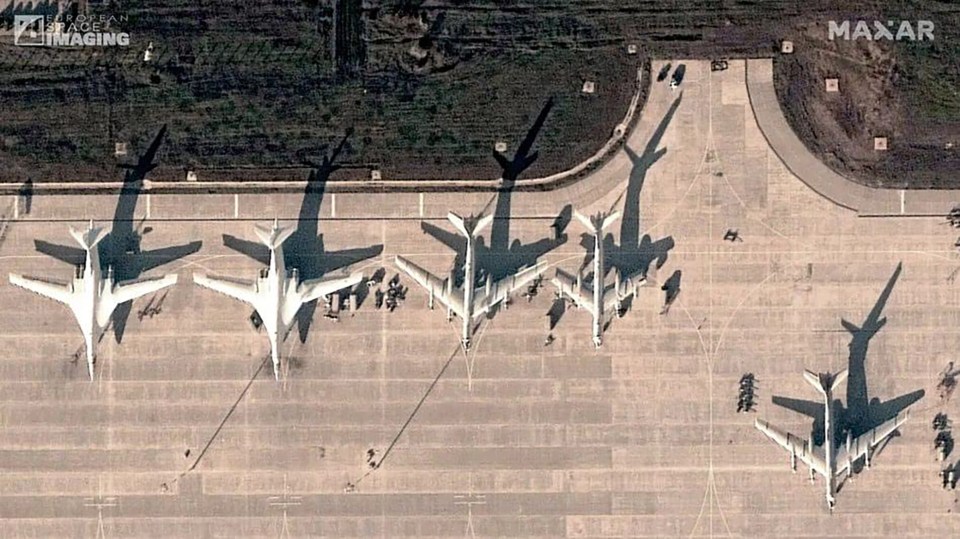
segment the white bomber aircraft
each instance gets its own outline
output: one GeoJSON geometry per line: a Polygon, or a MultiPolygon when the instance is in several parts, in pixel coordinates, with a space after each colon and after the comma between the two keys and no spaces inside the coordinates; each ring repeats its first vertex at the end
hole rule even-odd
{"type": "Polygon", "coordinates": [[[297,268],[285,269],[282,243],[297,229],[293,226],[280,227],[276,219],[271,229],[262,225],[255,225],[255,233],[270,251],[270,267],[261,271],[255,282],[220,277],[215,278],[200,274],[194,274],[194,280],[197,284],[251,305],[257,312],[267,332],[270,343],[275,378],[279,381],[280,365],[280,346],[292,327],[296,316],[302,305],[339,290],[354,286],[362,280],[362,273],[356,273],[346,277],[322,278],[300,282],[297,268]]]}
{"type": "Polygon", "coordinates": [[[113,267],[108,267],[105,277],[101,272],[97,245],[110,233],[106,229],[94,226],[92,219],[87,230],[83,231],[70,227],[70,233],[86,252],[85,265],[77,268],[77,274],[71,282],[66,285],[29,278],[15,274],[9,274],[10,283],[68,305],[73,312],[84,336],[89,376],[93,380],[97,343],[109,325],[113,311],[121,304],[170,286],[177,282],[177,275],[173,274],[158,278],[150,278],[114,283],[113,267]]]}
{"type": "Polygon", "coordinates": [[[854,463],[864,457],[866,467],[870,467],[873,450],[891,436],[909,418],[909,410],[905,410],[876,427],[853,439],[851,430],[847,430],[846,445],[838,449],[834,446],[837,438],[835,411],[833,407],[833,392],[848,375],[846,369],[836,375],[825,373],[816,374],[808,370],[804,372],[804,378],[824,397],[824,443],[822,447],[813,446],[809,441],[795,436],[759,419],[755,421],[756,428],[789,452],[792,470],[796,472],[796,462],[798,458],[808,466],[811,483],[815,473],[824,477],[826,486],[825,494],[828,507],[832,511],[836,502],[836,478],[846,473],[848,479],[852,476],[854,463]]]}
{"type": "Polygon", "coordinates": [[[582,270],[574,277],[558,269],[553,282],[563,296],[569,297],[578,308],[584,308],[593,315],[593,342],[598,349],[602,344],[602,337],[607,311],[614,307],[617,316],[622,316],[622,301],[631,295],[635,295],[638,287],[646,281],[644,277],[629,277],[623,281],[619,270],[615,270],[615,282],[613,287],[608,289],[605,283],[606,264],[603,245],[603,231],[613,223],[620,216],[619,212],[605,213],[601,212],[591,217],[585,216],[575,210],[574,215],[594,237],[593,276],[593,285],[582,285],[582,270]]]}
{"type": "Polygon", "coordinates": [[[435,298],[447,308],[448,321],[456,314],[462,321],[461,342],[465,350],[470,349],[472,333],[471,325],[474,319],[486,313],[506,298],[509,294],[531,282],[545,270],[546,262],[540,262],[494,283],[488,274],[485,286],[475,288],[476,278],[476,239],[479,233],[493,221],[493,215],[478,217],[472,216],[465,219],[450,211],[447,218],[466,239],[464,274],[462,291],[455,291],[453,287],[454,281],[453,274],[444,280],[432,274],[418,265],[400,256],[396,256],[396,264],[429,292],[429,305],[432,310],[435,298]]]}

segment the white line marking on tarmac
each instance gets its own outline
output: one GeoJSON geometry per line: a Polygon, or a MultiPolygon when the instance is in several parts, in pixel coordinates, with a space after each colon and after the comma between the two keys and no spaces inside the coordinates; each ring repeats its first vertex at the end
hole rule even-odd
{"type": "Polygon", "coordinates": [[[419,196],[419,217],[422,218],[424,217],[424,193],[420,193],[419,196]]]}
{"type": "Polygon", "coordinates": [[[235,203],[234,214],[234,218],[239,218],[239,194],[235,194],[235,203]]]}
{"type": "Polygon", "coordinates": [[[330,199],[331,197],[331,215],[334,219],[336,216],[336,194],[331,194],[330,199]]]}
{"type": "Polygon", "coordinates": [[[905,190],[901,189],[900,192],[900,213],[903,214],[905,213],[905,190]]]}

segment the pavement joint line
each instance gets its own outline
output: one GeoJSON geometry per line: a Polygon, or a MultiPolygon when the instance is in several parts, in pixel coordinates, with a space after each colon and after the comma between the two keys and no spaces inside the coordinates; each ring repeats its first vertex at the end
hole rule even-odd
{"type": "Polygon", "coordinates": [[[198,455],[193,464],[186,470],[180,473],[174,481],[178,480],[194,470],[198,465],[227,422],[242,400],[264,367],[270,359],[270,355],[266,355],[263,359],[251,378],[237,399],[228,411],[204,447],[198,455]]]}
{"type": "Polygon", "coordinates": [[[451,363],[453,359],[458,356],[461,349],[459,342],[457,347],[450,355],[409,416],[380,458],[373,467],[352,483],[354,486],[358,485],[367,477],[375,471],[379,470],[383,463],[392,451],[396,444],[412,421],[451,363]]]}

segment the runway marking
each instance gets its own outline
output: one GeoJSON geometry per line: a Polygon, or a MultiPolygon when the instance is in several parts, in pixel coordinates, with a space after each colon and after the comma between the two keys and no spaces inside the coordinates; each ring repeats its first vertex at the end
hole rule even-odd
{"type": "MultiPolygon", "coordinates": [[[[713,371],[715,356],[711,351],[713,344],[713,323],[708,327],[708,347],[703,339],[702,322],[698,324],[684,304],[680,305],[697,333],[706,364],[708,397],[708,473],[703,502],[693,527],[688,535],[692,537],[696,532],[706,507],[707,512],[709,536],[714,537],[713,514],[715,504],[728,537],[732,533],[720,506],[720,498],[717,492],[714,473],[714,461],[713,457],[714,441],[713,371]]],[[[707,132],[707,140],[698,173],[698,178],[709,155],[719,160],[716,149],[713,132],[713,98],[712,73],[707,74],[707,117],[708,121],[707,132]]],[[[713,259],[716,251],[712,244],[708,244],[707,259],[708,289],[707,319],[712,321],[714,317],[714,303],[713,299],[714,283],[713,259]]],[[[708,182],[708,204],[712,204],[714,197],[714,177],[712,173],[708,182]]],[[[714,239],[713,212],[708,212],[708,239],[714,239]]]]}
{"type": "Polygon", "coordinates": [[[761,282],[756,284],[750,291],[741,298],[741,300],[735,308],[721,330],[715,347],[712,353],[715,357],[718,354],[722,344],[724,335],[730,324],[736,316],[740,309],[753,294],[757,291],[772,277],[779,272],[774,271],[769,274],[761,282]]]}
{"type": "Polygon", "coordinates": [[[146,210],[145,208],[146,219],[150,219],[151,213],[151,194],[147,193],[145,198],[146,200],[146,210]]]}
{"type": "Polygon", "coordinates": [[[116,497],[103,497],[102,475],[98,473],[97,478],[98,485],[96,497],[89,497],[85,499],[84,507],[92,507],[96,508],[98,513],[97,522],[96,539],[105,539],[107,537],[103,520],[103,509],[117,507],[118,505],[116,497]]]}
{"type": "Polygon", "coordinates": [[[288,475],[285,471],[283,475],[283,488],[282,495],[278,496],[271,496],[267,498],[268,506],[281,508],[282,515],[278,533],[278,538],[290,537],[287,514],[288,508],[302,505],[302,496],[291,496],[288,481],[288,475]]]}
{"type": "Polygon", "coordinates": [[[332,218],[336,218],[336,195],[337,194],[333,193],[330,195],[331,205],[331,216],[332,218]]]}
{"type": "Polygon", "coordinates": [[[901,188],[900,193],[900,213],[903,214],[905,213],[905,190],[901,188]]]}
{"type": "Polygon", "coordinates": [[[239,194],[235,194],[234,197],[234,218],[237,219],[239,218],[239,194]]]}
{"type": "Polygon", "coordinates": [[[473,475],[471,471],[469,478],[469,489],[467,494],[459,495],[454,495],[454,505],[462,505],[467,507],[467,519],[466,528],[464,532],[464,538],[476,539],[476,535],[472,518],[472,507],[475,505],[486,505],[485,495],[473,493],[472,482],[473,475]]]}
{"type": "Polygon", "coordinates": [[[419,217],[422,218],[424,217],[424,193],[420,193],[419,196],[419,217]]]}

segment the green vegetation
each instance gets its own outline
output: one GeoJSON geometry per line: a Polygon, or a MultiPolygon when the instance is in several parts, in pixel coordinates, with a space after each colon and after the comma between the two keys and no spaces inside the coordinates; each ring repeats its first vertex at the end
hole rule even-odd
{"type": "MultiPolygon", "coordinates": [[[[122,28],[131,34],[131,48],[93,56],[92,51],[0,50],[0,63],[18,62],[18,68],[0,70],[0,100],[5,106],[0,136],[16,137],[0,145],[1,181],[19,181],[22,170],[38,171],[38,176],[92,180],[116,178],[114,142],[128,141],[131,153],[140,152],[164,122],[170,126],[160,154],[161,164],[175,169],[192,162],[206,168],[257,167],[268,169],[314,162],[352,126],[355,130],[341,158],[347,172],[378,165],[388,177],[496,177],[499,171],[491,155],[495,141],[505,141],[512,152],[550,95],[557,102],[537,143],[541,156],[527,174],[548,174],[567,167],[593,153],[620,120],[634,91],[635,71],[643,59],[625,54],[620,24],[623,14],[602,12],[585,18],[566,13],[461,9],[462,1],[424,11],[418,2],[381,2],[382,8],[363,9],[363,67],[349,77],[337,73],[331,43],[335,27],[333,1],[293,3],[285,1],[197,3],[189,0],[162,3],[132,0],[121,5],[129,20],[122,28]],[[586,97],[579,93],[584,80],[597,81],[599,95],[586,97]],[[144,64],[141,57],[148,43],[153,43],[153,61],[144,64]]],[[[483,0],[470,5],[495,7],[496,3],[483,0]]]]}
{"type": "Polygon", "coordinates": [[[923,119],[938,121],[960,121],[960,42],[953,40],[936,40],[932,42],[906,42],[901,45],[902,57],[900,63],[904,76],[901,82],[903,92],[911,101],[912,108],[918,112],[923,119]]]}

